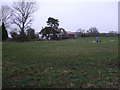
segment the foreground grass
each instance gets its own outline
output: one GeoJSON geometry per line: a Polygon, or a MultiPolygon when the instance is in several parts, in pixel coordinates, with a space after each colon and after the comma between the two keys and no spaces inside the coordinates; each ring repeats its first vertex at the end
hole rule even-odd
{"type": "Polygon", "coordinates": [[[3,43],[3,54],[2,58],[3,68],[2,67],[3,73],[3,82],[2,86],[7,88],[8,87],[33,87],[52,88],[56,87],[57,88],[78,88],[82,87],[83,88],[87,88],[91,87],[96,88],[100,87],[101,88],[117,88],[119,84],[118,81],[118,69],[117,65],[118,59],[118,39],[115,37],[101,37],[100,40],[102,40],[102,43],[95,43],[92,41],[96,38],[87,38],[71,39],[60,41],[41,41],[37,42],[11,43],[3,43]]]}

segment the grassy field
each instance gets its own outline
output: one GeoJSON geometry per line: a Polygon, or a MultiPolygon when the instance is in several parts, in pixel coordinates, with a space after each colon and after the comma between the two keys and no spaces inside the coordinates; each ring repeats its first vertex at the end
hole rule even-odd
{"type": "Polygon", "coordinates": [[[118,38],[116,37],[99,37],[98,39],[103,41],[100,43],[96,43],[94,42],[95,38],[91,37],[87,38],[69,39],[68,39],[60,41],[49,41],[27,42],[23,42],[25,43],[17,42],[5,42],[1,45],[3,45],[2,52],[2,76],[3,79],[2,86],[6,88],[9,87],[22,87],[43,88],[94,88],[116,88],[119,86],[118,79],[118,38]]]}

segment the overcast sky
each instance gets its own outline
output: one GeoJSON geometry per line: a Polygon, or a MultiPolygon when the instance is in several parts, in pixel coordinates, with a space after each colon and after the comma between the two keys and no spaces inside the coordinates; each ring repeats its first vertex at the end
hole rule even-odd
{"type": "Polygon", "coordinates": [[[99,32],[103,32],[116,31],[118,30],[118,2],[114,0],[106,0],[102,1],[98,0],[80,0],[82,1],[74,0],[54,0],[37,0],[37,5],[38,9],[36,13],[33,16],[34,20],[32,25],[32,29],[33,27],[37,33],[38,32],[42,29],[40,28],[47,26],[46,22],[49,17],[52,17],[59,20],[60,28],[64,28],[67,31],[75,31],[80,28],[83,29],[87,30],[91,27],[97,27],[99,31],[99,32]]]}

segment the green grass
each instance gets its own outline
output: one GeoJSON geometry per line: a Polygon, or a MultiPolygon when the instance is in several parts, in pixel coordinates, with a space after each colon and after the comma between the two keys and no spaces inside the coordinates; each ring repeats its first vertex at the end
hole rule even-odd
{"type": "Polygon", "coordinates": [[[23,42],[25,43],[19,42],[11,42],[7,43],[7,42],[3,43],[2,54],[2,71],[3,75],[2,77],[3,79],[2,86],[7,88],[8,87],[18,87],[49,88],[91,88],[89,87],[96,88],[117,88],[118,86],[118,66],[117,68],[118,62],[118,38],[116,37],[100,37],[97,39],[102,40],[102,43],[96,43],[92,41],[96,39],[92,37],[87,38],[69,39],[68,39],[60,41],[50,41],[28,42],[23,42]]]}

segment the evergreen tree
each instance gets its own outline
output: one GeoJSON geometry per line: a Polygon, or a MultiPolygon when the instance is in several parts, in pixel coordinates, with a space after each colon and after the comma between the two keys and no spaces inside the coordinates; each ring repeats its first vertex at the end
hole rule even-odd
{"type": "Polygon", "coordinates": [[[8,34],[5,26],[3,22],[2,24],[2,39],[3,41],[7,39],[8,38],[8,34]]]}
{"type": "Polygon", "coordinates": [[[52,34],[51,39],[57,39],[57,37],[56,33],[57,33],[56,29],[57,29],[59,25],[58,21],[59,23],[58,19],[55,19],[51,17],[49,17],[47,23],[46,21],[47,25],[50,25],[48,26],[54,29],[51,29],[51,31],[53,35],[52,34]]]}
{"type": "Polygon", "coordinates": [[[54,40],[58,39],[57,34],[57,33],[61,33],[56,30],[57,29],[59,25],[58,21],[59,23],[58,19],[55,19],[51,17],[49,17],[46,23],[47,23],[48,27],[42,28],[42,29],[39,34],[42,34],[42,38],[45,37],[47,38],[45,39],[49,39],[49,38],[54,40]]]}
{"type": "Polygon", "coordinates": [[[0,27],[0,43],[2,40],[2,24],[0,27]]]}

